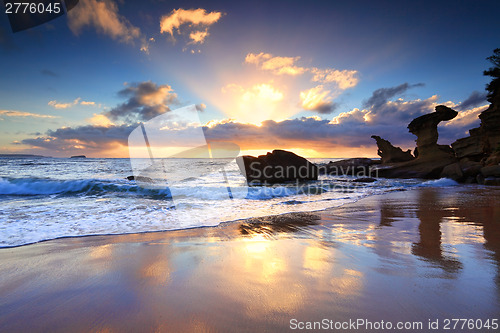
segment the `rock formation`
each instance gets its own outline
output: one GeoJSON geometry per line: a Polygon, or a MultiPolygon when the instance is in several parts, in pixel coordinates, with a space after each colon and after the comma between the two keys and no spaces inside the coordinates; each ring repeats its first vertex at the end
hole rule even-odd
{"type": "Polygon", "coordinates": [[[498,96],[488,108],[479,115],[481,122],[480,127],[469,130],[469,137],[459,139],[452,143],[452,146],[455,151],[458,158],[462,159],[466,158],[477,162],[492,163],[488,159],[492,154],[496,154],[500,149],[500,96],[498,96]]]}
{"type": "Polygon", "coordinates": [[[368,158],[352,158],[333,162],[329,162],[328,164],[320,165],[319,170],[319,174],[326,174],[334,176],[347,176],[367,178],[377,176],[374,170],[374,166],[381,163],[368,158]]]}
{"type": "Polygon", "coordinates": [[[378,149],[377,153],[381,158],[382,164],[391,163],[404,162],[409,161],[414,159],[414,157],[408,149],[405,153],[401,148],[393,146],[390,142],[376,135],[372,135],[371,138],[375,139],[377,144],[378,149]]]}
{"type": "Polygon", "coordinates": [[[457,112],[443,105],[440,105],[435,108],[435,112],[424,115],[414,119],[408,126],[409,131],[417,136],[417,146],[418,156],[414,159],[407,162],[394,163],[378,169],[380,176],[391,178],[439,178],[444,168],[449,165],[457,162],[454,152],[450,146],[442,145],[437,145],[438,135],[437,127],[440,122],[450,120],[457,116],[457,112]]]}
{"type": "Polygon", "coordinates": [[[455,152],[464,175],[462,180],[468,183],[477,182],[487,184],[500,184],[500,93],[491,98],[492,104],[484,111],[479,116],[481,122],[479,127],[469,130],[469,136],[464,138],[459,139],[452,143],[452,147],[455,152]]]}
{"type": "Polygon", "coordinates": [[[459,113],[443,105],[439,105],[434,109],[437,111],[415,118],[408,126],[408,128],[411,133],[417,136],[416,144],[417,146],[419,159],[426,158],[435,158],[437,157],[442,158],[444,155],[454,157],[454,153],[450,146],[437,144],[438,138],[438,133],[437,126],[442,121],[447,121],[455,118],[459,113]]]}
{"type": "Polygon", "coordinates": [[[246,178],[249,184],[262,183],[276,183],[299,180],[318,180],[318,167],[305,159],[291,152],[280,150],[273,150],[272,153],[255,157],[246,155],[237,157],[236,161],[242,173],[246,178]]]}

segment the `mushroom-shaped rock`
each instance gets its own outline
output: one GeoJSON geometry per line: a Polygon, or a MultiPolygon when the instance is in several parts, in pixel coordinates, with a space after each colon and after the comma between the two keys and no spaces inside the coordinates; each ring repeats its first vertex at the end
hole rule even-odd
{"type": "Polygon", "coordinates": [[[447,121],[454,118],[459,114],[456,111],[443,105],[438,105],[435,109],[436,111],[416,118],[407,126],[410,132],[417,136],[416,142],[418,150],[419,157],[427,155],[430,153],[435,153],[440,150],[444,152],[452,152],[450,148],[441,147],[437,145],[438,137],[438,131],[437,126],[442,121],[447,121]]]}

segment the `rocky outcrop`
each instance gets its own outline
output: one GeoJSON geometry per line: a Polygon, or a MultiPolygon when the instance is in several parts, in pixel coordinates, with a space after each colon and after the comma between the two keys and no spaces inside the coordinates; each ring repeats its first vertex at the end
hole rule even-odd
{"type": "Polygon", "coordinates": [[[471,183],[476,182],[480,184],[492,185],[496,185],[500,184],[500,94],[491,98],[492,103],[488,108],[479,115],[481,122],[479,127],[469,130],[469,136],[464,138],[459,139],[451,144],[455,152],[464,175],[463,180],[467,183],[471,183]]]}
{"type": "Polygon", "coordinates": [[[288,151],[280,150],[273,150],[272,153],[268,153],[257,157],[247,155],[237,157],[236,161],[242,173],[246,178],[249,185],[260,183],[277,183],[289,181],[293,181],[318,180],[318,167],[304,158],[288,151]]]}
{"type": "Polygon", "coordinates": [[[481,161],[485,164],[492,163],[487,161],[491,155],[493,155],[500,150],[500,103],[497,98],[488,108],[479,115],[481,122],[480,127],[469,130],[469,137],[459,139],[452,143],[452,147],[456,153],[457,158],[461,159],[465,158],[479,162],[481,161]]]}
{"type": "Polygon", "coordinates": [[[412,160],[416,157],[412,156],[410,149],[405,152],[399,147],[395,147],[388,141],[376,135],[372,135],[371,138],[375,139],[378,149],[377,153],[381,158],[381,164],[391,163],[404,162],[412,160]]]}
{"type": "Polygon", "coordinates": [[[442,121],[447,121],[454,118],[459,114],[456,111],[443,105],[439,105],[435,107],[435,112],[415,118],[408,126],[409,132],[417,136],[416,144],[418,151],[418,159],[427,158],[441,158],[445,155],[454,157],[454,153],[450,146],[437,145],[438,137],[437,125],[442,121]]]}
{"type": "Polygon", "coordinates": [[[153,179],[149,177],[143,176],[136,176],[130,175],[132,176],[127,176],[126,179],[130,181],[134,181],[146,183],[154,183],[153,179]]]}
{"type": "Polygon", "coordinates": [[[369,158],[353,158],[332,162],[327,163],[319,166],[319,174],[326,174],[334,176],[350,176],[360,178],[365,178],[376,177],[377,175],[374,171],[374,167],[380,163],[379,161],[375,161],[369,158]]]}
{"type": "Polygon", "coordinates": [[[486,158],[493,153],[500,150],[500,102],[497,97],[497,103],[491,104],[488,109],[487,109],[480,114],[479,117],[481,121],[480,130],[480,134],[481,138],[482,148],[486,158]]]}
{"type": "MultiPolygon", "coordinates": [[[[409,131],[418,137],[417,138],[416,158],[407,162],[389,164],[378,168],[378,173],[380,177],[395,178],[424,178],[431,179],[440,177],[445,167],[449,165],[457,162],[455,155],[450,146],[442,145],[437,145],[438,135],[437,127],[440,122],[450,120],[457,116],[457,112],[443,105],[440,105],[435,108],[435,112],[415,118],[408,126],[409,131]]],[[[446,171],[451,173],[451,170],[446,171]]]]}

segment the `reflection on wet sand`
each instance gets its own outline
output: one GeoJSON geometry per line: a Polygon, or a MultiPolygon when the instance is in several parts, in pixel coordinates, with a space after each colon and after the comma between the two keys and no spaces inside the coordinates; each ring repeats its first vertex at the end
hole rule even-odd
{"type": "Polygon", "coordinates": [[[449,214],[439,203],[440,201],[435,189],[431,188],[424,188],[419,194],[417,213],[420,223],[418,228],[420,241],[413,243],[412,253],[426,259],[431,262],[436,264],[448,273],[456,273],[462,268],[462,264],[454,258],[443,255],[441,237],[442,239],[441,226],[443,218],[449,214]]]}
{"type": "Polygon", "coordinates": [[[294,213],[292,214],[287,214],[248,219],[239,226],[240,231],[242,235],[255,234],[261,234],[272,235],[276,233],[282,233],[303,231],[307,230],[307,226],[316,225],[321,218],[318,214],[310,213],[294,213]]]}
{"type": "Polygon", "coordinates": [[[493,318],[500,312],[500,265],[500,190],[478,191],[473,188],[445,189],[425,188],[417,190],[367,198],[354,204],[323,212],[284,215],[225,224],[218,227],[158,233],[64,239],[13,249],[0,250],[0,331],[169,331],[182,332],[227,331],[286,331],[292,318],[312,321],[327,318],[339,321],[360,318],[371,320],[414,321],[442,318],[493,318]]]}

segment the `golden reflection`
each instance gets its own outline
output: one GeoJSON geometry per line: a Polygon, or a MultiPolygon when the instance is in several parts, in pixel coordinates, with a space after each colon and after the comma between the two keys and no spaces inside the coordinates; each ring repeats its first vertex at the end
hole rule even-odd
{"type": "Polygon", "coordinates": [[[339,295],[347,296],[347,295],[351,296],[360,294],[363,286],[363,273],[359,271],[354,270],[345,268],[340,275],[332,277],[330,280],[331,290],[332,291],[339,295]]]}
{"type": "Polygon", "coordinates": [[[166,260],[159,260],[141,268],[141,277],[153,282],[157,284],[167,284],[170,279],[170,269],[166,260]]]}
{"type": "Polygon", "coordinates": [[[244,239],[245,247],[245,251],[249,254],[256,254],[265,252],[268,246],[269,246],[269,242],[264,235],[255,235],[250,238],[246,239],[244,239]]]}
{"type": "MultiPolygon", "coordinates": [[[[446,272],[456,274],[463,266],[461,262],[454,258],[443,254],[442,238],[441,225],[445,216],[450,214],[444,210],[437,194],[436,189],[431,188],[423,189],[419,194],[419,200],[417,212],[417,217],[421,220],[418,228],[420,241],[414,243],[412,253],[438,265],[446,272]]],[[[452,244],[457,244],[454,240],[452,244]]]]}
{"type": "Polygon", "coordinates": [[[91,249],[89,254],[91,258],[96,259],[106,259],[111,257],[112,253],[112,244],[105,244],[107,245],[103,245],[95,247],[91,249]]]}
{"type": "Polygon", "coordinates": [[[326,275],[331,268],[331,263],[329,257],[330,251],[327,251],[325,248],[310,246],[305,249],[304,256],[304,262],[303,266],[306,270],[306,273],[317,277],[326,275]]]}

